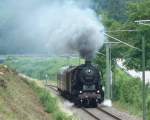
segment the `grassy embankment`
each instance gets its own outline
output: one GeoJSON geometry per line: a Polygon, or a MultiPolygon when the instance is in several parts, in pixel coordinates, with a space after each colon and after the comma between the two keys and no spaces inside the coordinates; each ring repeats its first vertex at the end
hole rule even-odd
{"type": "Polygon", "coordinates": [[[67,114],[67,113],[62,112],[58,106],[58,102],[57,98],[53,97],[49,93],[49,92],[44,89],[39,87],[32,81],[30,81],[22,77],[18,76],[18,73],[10,69],[3,65],[0,65],[0,120],[44,120],[70,120],[74,118],[72,116],[67,114]]]}

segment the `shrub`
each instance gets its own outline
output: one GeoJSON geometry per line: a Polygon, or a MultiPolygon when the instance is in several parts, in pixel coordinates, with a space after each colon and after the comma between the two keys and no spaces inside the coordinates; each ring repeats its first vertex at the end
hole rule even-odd
{"type": "Polygon", "coordinates": [[[72,120],[72,116],[66,116],[66,114],[60,111],[56,111],[54,114],[54,120],[72,120]]]}
{"type": "Polygon", "coordinates": [[[48,92],[49,91],[44,90],[43,89],[39,95],[40,99],[40,100],[44,107],[46,112],[51,113],[55,111],[57,107],[56,104],[57,106],[57,99],[51,96],[48,92]]]}
{"type": "Polygon", "coordinates": [[[114,94],[115,98],[114,100],[119,102],[123,104],[122,105],[126,106],[127,109],[128,107],[131,111],[129,112],[134,112],[135,114],[138,110],[139,113],[142,109],[142,81],[140,79],[134,78],[133,78],[126,73],[122,70],[119,68],[117,68],[116,73],[116,77],[114,85],[114,92],[115,90],[114,94]]]}

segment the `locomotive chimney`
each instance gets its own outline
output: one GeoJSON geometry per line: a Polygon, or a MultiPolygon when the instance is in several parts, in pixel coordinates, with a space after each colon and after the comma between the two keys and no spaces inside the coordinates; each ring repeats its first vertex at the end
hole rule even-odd
{"type": "Polygon", "coordinates": [[[91,61],[89,60],[85,60],[85,64],[91,64],[91,61]]]}

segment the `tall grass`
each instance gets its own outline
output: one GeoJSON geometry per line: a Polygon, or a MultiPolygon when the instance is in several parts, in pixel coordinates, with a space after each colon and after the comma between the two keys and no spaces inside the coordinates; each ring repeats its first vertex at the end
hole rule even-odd
{"type": "Polygon", "coordinates": [[[33,81],[29,81],[25,79],[24,81],[30,86],[37,95],[39,98],[39,99],[45,110],[45,112],[53,114],[52,115],[54,120],[75,120],[75,119],[72,115],[68,115],[68,114],[60,110],[59,106],[58,105],[58,101],[56,97],[52,97],[48,90],[47,90],[44,88],[42,88],[36,85],[37,84],[33,81]]]}

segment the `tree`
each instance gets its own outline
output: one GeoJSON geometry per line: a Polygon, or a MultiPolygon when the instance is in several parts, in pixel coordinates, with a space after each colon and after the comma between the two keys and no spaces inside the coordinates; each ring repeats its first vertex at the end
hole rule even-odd
{"type": "MultiPolygon", "coordinates": [[[[138,32],[116,32],[108,33],[111,35],[119,39],[132,45],[141,49],[142,37],[142,35],[145,39],[146,43],[146,69],[149,70],[150,70],[150,43],[148,42],[150,37],[150,27],[148,26],[136,25],[138,24],[133,21],[138,20],[145,19],[149,19],[149,15],[150,11],[149,7],[150,5],[150,0],[144,0],[141,2],[130,2],[128,3],[127,12],[127,21],[123,23],[120,21],[113,18],[107,13],[106,12],[103,16],[103,22],[105,26],[107,31],[122,30],[138,30],[138,32]]],[[[142,61],[141,60],[142,56],[142,52],[138,50],[131,48],[122,44],[118,44],[120,45],[113,45],[112,54],[112,58],[114,59],[121,58],[126,60],[125,63],[126,67],[130,69],[132,69],[141,70],[142,66],[141,68],[142,61]]],[[[112,39],[109,40],[112,41],[112,39]]]]}
{"type": "MultiPolygon", "coordinates": [[[[142,2],[130,3],[128,7],[128,21],[123,26],[124,29],[132,29],[137,30],[139,31],[133,34],[129,33],[125,33],[123,34],[128,41],[126,42],[130,42],[132,39],[132,44],[137,47],[141,49],[142,37],[144,37],[146,44],[146,69],[149,70],[150,70],[150,45],[149,41],[150,35],[150,26],[138,25],[133,21],[145,19],[150,19],[149,12],[150,14],[150,7],[149,9],[150,4],[150,0],[143,0],[142,2]],[[129,38],[131,39],[128,39],[129,38]]],[[[142,64],[141,57],[141,52],[138,51],[134,49],[131,49],[131,50],[126,58],[126,62],[125,63],[128,68],[133,69],[141,70],[141,62],[142,64]]]]}
{"type": "Polygon", "coordinates": [[[107,3],[106,0],[101,0],[101,4],[100,2],[102,10],[107,12],[110,18],[118,21],[124,21],[126,18],[125,9],[126,11],[126,0],[107,0],[107,3]]]}

